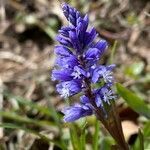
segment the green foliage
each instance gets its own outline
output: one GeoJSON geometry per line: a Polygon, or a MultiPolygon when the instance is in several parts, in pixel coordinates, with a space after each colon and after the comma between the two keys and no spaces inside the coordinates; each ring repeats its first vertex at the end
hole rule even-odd
{"type": "Polygon", "coordinates": [[[77,132],[78,131],[75,126],[75,124],[70,124],[70,137],[72,145],[74,150],[79,150],[80,148],[80,144],[77,132]]]}
{"type": "MultiPolygon", "coordinates": [[[[84,124],[79,128],[81,128],[80,141],[80,150],[86,150],[86,130],[87,124],[86,120],[84,120],[84,124]]],[[[83,119],[85,119],[84,117],[83,119]]]]}
{"type": "Polygon", "coordinates": [[[71,139],[72,146],[74,150],[86,150],[86,134],[87,134],[86,130],[87,126],[87,122],[85,118],[84,118],[80,120],[75,122],[76,123],[73,123],[69,124],[70,132],[70,137],[69,141],[71,139]]]}
{"type": "Polygon", "coordinates": [[[95,122],[95,131],[93,139],[93,150],[98,150],[99,148],[98,149],[99,143],[98,144],[99,141],[99,134],[100,130],[99,125],[100,123],[97,119],[95,122]]]}
{"type": "Polygon", "coordinates": [[[39,131],[36,131],[36,129],[37,127],[41,129],[47,128],[48,129],[52,128],[56,128],[59,132],[60,135],[62,133],[62,129],[60,121],[60,116],[49,102],[49,106],[47,107],[41,106],[33,102],[32,101],[19,96],[16,96],[5,91],[3,94],[8,102],[11,102],[12,100],[16,102],[18,106],[18,109],[8,111],[4,110],[0,110],[0,116],[8,120],[0,125],[0,126],[4,128],[15,129],[20,129],[28,133],[33,134],[37,136],[46,142],[50,143],[51,142],[55,144],[57,146],[64,150],[66,149],[65,143],[64,142],[62,138],[58,143],[58,141],[52,140],[46,137],[46,135],[42,134],[41,135],[39,131]],[[30,117],[30,118],[26,116],[27,111],[26,108],[31,111],[35,110],[39,112],[41,114],[45,116],[43,119],[35,119],[30,117]],[[25,111],[23,115],[22,112],[21,112],[17,110],[22,110],[22,107],[25,111]],[[48,119],[51,118],[53,119],[48,119]],[[34,129],[35,127],[35,130],[34,129]]]}
{"type": "Polygon", "coordinates": [[[115,144],[114,140],[110,137],[108,136],[104,137],[102,137],[101,144],[100,145],[100,149],[103,150],[111,150],[111,146],[115,144]]]}
{"type": "Polygon", "coordinates": [[[137,96],[137,95],[121,85],[122,84],[117,83],[116,86],[118,94],[122,97],[133,110],[140,114],[146,116],[144,117],[150,118],[150,106],[143,101],[145,100],[143,100],[137,96]]]}
{"type": "Polygon", "coordinates": [[[132,146],[132,150],[138,150],[136,149],[142,150],[146,150],[150,149],[150,121],[149,121],[144,125],[143,130],[144,131],[139,130],[139,132],[138,137],[133,147],[132,146]]]}

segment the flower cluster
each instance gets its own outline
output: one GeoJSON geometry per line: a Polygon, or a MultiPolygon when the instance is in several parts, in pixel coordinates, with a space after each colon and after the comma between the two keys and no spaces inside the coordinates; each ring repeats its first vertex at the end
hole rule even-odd
{"type": "Polygon", "coordinates": [[[62,27],[59,31],[59,35],[55,38],[61,44],[55,47],[55,52],[57,56],[56,61],[56,68],[52,72],[52,81],[58,80],[59,82],[56,87],[58,92],[61,96],[61,97],[66,98],[72,96],[76,94],[81,93],[80,102],[66,108],[62,111],[64,114],[64,121],[71,122],[83,117],[94,114],[94,110],[91,102],[94,102],[99,109],[103,109],[103,104],[105,103],[109,104],[111,100],[115,98],[114,92],[111,89],[112,84],[113,86],[114,79],[112,75],[112,71],[115,66],[114,64],[106,66],[107,65],[99,65],[99,61],[103,53],[104,53],[108,46],[107,42],[104,40],[99,40],[97,43],[95,40],[97,36],[97,31],[93,28],[88,28],[89,21],[87,15],[83,16],[74,8],[65,3],[62,6],[63,12],[70,25],[62,27]],[[102,86],[93,86],[97,84],[102,86]]]}

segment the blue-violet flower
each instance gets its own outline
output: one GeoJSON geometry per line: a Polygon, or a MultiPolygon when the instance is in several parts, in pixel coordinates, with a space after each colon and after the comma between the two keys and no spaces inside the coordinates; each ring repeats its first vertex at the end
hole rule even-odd
{"type": "Polygon", "coordinates": [[[94,113],[94,108],[92,104],[94,102],[97,108],[104,110],[103,105],[105,103],[110,104],[110,101],[116,98],[114,93],[111,89],[112,84],[113,86],[114,78],[112,72],[115,66],[114,64],[106,66],[107,65],[100,65],[99,61],[101,57],[108,47],[108,45],[106,41],[102,39],[97,42],[94,41],[98,35],[95,28],[88,29],[89,20],[87,15],[83,16],[74,8],[65,3],[62,4],[62,9],[65,16],[69,22],[69,25],[61,28],[57,37],[56,36],[56,40],[61,44],[55,47],[55,54],[57,55],[56,64],[56,68],[52,72],[52,80],[58,80],[59,82],[56,87],[58,93],[62,96],[60,97],[66,98],[72,96],[76,94],[81,93],[80,102],[76,103],[73,105],[66,108],[62,111],[64,114],[64,121],[71,122],[83,117],[91,115],[94,113]],[[92,85],[97,84],[101,85],[100,87],[92,85]]]}

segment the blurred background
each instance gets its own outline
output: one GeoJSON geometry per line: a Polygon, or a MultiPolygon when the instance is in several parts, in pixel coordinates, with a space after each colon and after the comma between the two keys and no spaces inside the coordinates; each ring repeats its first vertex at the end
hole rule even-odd
{"type": "MultiPolygon", "coordinates": [[[[44,150],[63,149],[72,149],[69,139],[69,129],[73,127],[69,124],[62,123],[62,115],[60,111],[64,104],[60,97],[55,90],[55,83],[50,80],[50,73],[54,66],[55,59],[54,52],[54,47],[56,44],[55,37],[61,26],[67,23],[60,6],[60,2],[56,0],[0,0],[0,125],[0,150],[6,149],[13,150],[36,150],[40,149],[44,150]]],[[[84,14],[89,13],[90,25],[95,27],[100,36],[109,41],[109,49],[102,59],[101,63],[108,63],[112,60],[117,66],[114,74],[117,82],[121,83],[126,87],[133,91],[147,103],[150,102],[150,4],[149,0],[68,0],[67,2],[76,8],[84,14]],[[112,51],[113,47],[116,49],[112,51]]],[[[137,135],[139,126],[142,126],[143,118],[126,105],[120,97],[117,102],[118,110],[120,114],[126,138],[131,145],[135,142],[137,135]]],[[[89,117],[86,126],[87,130],[86,149],[92,149],[92,145],[91,140],[94,133],[95,121],[94,117],[89,117]]],[[[100,134],[102,138],[99,142],[104,141],[102,146],[109,145],[114,142],[107,134],[101,125],[101,130],[100,134]],[[106,138],[102,135],[107,135],[106,138]]],[[[78,135],[81,135],[82,131],[81,129],[84,125],[84,119],[76,123],[75,127],[79,129],[78,135]]]]}

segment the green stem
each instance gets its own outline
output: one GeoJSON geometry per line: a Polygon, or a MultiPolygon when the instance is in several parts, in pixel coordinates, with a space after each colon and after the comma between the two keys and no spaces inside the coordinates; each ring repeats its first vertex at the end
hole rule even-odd
{"type": "Polygon", "coordinates": [[[95,131],[93,141],[93,150],[98,150],[98,145],[99,131],[99,122],[100,121],[96,120],[95,125],[95,131]]]}

